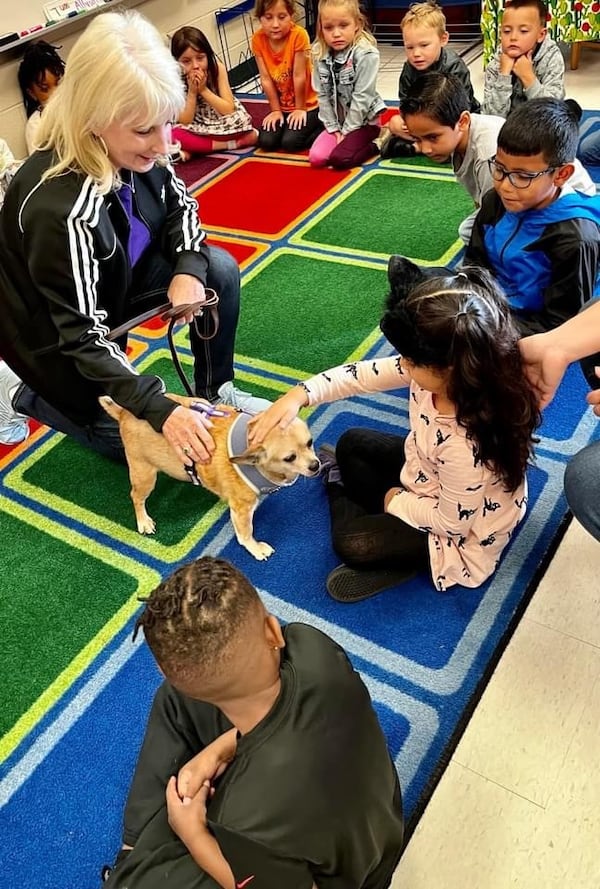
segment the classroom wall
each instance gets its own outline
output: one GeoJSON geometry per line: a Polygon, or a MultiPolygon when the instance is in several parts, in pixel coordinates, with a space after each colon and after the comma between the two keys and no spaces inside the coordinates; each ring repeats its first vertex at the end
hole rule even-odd
{"type": "MultiPolygon", "coordinates": [[[[193,25],[204,31],[213,47],[221,55],[221,45],[215,17],[216,10],[233,4],[208,0],[131,0],[121,0],[119,7],[136,6],[137,10],[150,19],[166,38],[181,25],[193,25]]],[[[26,156],[24,132],[26,118],[17,81],[17,72],[21,50],[20,45],[17,51],[0,52],[0,137],[5,138],[16,158],[26,156]]],[[[61,46],[60,55],[68,62],[68,52],[92,15],[80,21],[71,20],[63,25],[55,26],[42,33],[47,40],[61,46]]],[[[231,51],[232,64],[237,64],[241,53],[247,52],[247,40],[242,18],[227,24],[227,41],[231,51]]],[[[12,30],[7,25],[0,10],[0,34],[12,30]]],[[[36,23],[27,21],[22,27],[27,27],[36,23]]],[[[39,0],[40,9],[44,0],[39,0]]],[[[2,6],[7,0],[0,0],[2,6]]],[[[43,20],[43,13],[37,19],[43,20]]]]}

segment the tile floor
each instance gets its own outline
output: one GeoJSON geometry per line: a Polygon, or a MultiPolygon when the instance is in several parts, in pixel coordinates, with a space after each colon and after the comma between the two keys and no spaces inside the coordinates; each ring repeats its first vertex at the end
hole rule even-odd
{"type": "MultiPolygon", "coordinates": [[[[560,889],[600,889],[600,588],[596,573],[600,559],[600,545],[573,521],[475,712],[397,869],[391,889],[560,889]]],[[[577,99],[584,108],[600,110],[600,54],[583,49],[579,70],[566,72],[567,95],[577,99]]],[[[382,45],[380,92],[386,100],[395,98],[403,51],[382,45]]],[[[470,65],[475,94],[483,98],[483,72],[481,57],[470,65]]]]}

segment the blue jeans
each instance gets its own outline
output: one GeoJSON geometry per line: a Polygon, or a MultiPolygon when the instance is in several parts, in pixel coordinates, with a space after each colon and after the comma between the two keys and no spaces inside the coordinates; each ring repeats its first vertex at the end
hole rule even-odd
{"type": "Polygon", "coordinates": [[[573,514],[582,525],[595,539],[600,541],[600,442],[596,442],[589,445],[575,455],[567,466],[564,480],[565,492],[569,506],[573,514]]]}
{"type": "MultiPolygon", "coordinates": [[[[240,282],[239,267],[229,253],[217,247],[210,247],[210,262],[206,286],[215,290],[219,296],[219,331],[212,340],[203,340],[196,332],[194,326],[190,326],[190,343],[194,358],[194,381],[196,394],[209,400],[215,400],[220,385],[234,379],[233,361],[240,302],[240,282]]],[[[112,459],[124,463],[125,457],[117,423],[98,406],[98,415],[88,426],[79,426],[22,383],[13,399],[13,405],[16,411],[32,418],[76,440],[80,443],[112,459]]],[[[173,268],[160,253],[152,252],[141,259],[134,269],[129,298],[127,317],[133,318],[151,308],[159,306],[167,301],[167,290],[173,275],[173,268]]],[[[199,323],[212,324],[206,313],[199,323]]],[[[121,347],[125,348],[125,340],[119,340],[121,347]]]]}

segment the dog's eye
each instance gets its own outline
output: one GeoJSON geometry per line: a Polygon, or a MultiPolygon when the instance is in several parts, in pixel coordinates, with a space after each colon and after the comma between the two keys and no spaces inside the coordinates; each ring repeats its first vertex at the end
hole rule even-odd
{"type": "Polygon", "coordinates": [[[306,447],[308,448],[312,448],[313,444],[313,440],[311,437],[307,443],[306,447]]]}
{"type": "Polygon", "coordinates": [[[295,461],[297,457],[295,453],[293,453],[283,458],[284,462],[291,463],[295,461]]]}

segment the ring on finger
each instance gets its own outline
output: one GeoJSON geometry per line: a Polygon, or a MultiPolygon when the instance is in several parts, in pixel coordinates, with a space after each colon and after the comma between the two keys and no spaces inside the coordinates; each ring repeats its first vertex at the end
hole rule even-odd
{"type": "Polygon", "coordinates": [[[183,446],[182,448],[182,452],[187,456],[191,455],[191,451],[189,447],[183,446]]]}

